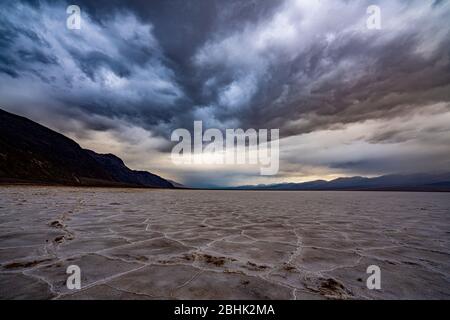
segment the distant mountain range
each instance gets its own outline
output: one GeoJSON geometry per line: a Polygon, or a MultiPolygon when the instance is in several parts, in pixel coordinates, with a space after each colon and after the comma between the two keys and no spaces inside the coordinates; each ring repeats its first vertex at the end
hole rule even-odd
{"type": "MultiPolygon", "coordinates": [[[[187,188],[182,185],[146,171],[137,171],[129,169],[120,158],[112,154],[99,154],[93,151],[81,148],[76,142],[54,131],[26,118],[12,114],[0,109],[0,183],[54,184],[80,186],[113,186],[136,187],[177,188],[187,188]]],[[[331,181],[319,180],[301,183],[285,183],[265,185],[249,185],[225,189],[242,190],[363,190],[374,191],[378,190],[407,191],[450,191],[450,173],[430,174],[422,173],[405,175],[387,175],[373,178],[361,177],[355,177],[339,178],[331,181]]]]}
{"type": "Polygon", "coordinates": [[[112,154],[99,154],[93,151],[81,148],[76,142],[54,131],[26,118],[12,114],[0,109],[0,183],[21,183],[54,184],[82,186],[112,186],[174,188],[173,184],[169,181],[149,172],[130,170],[121,159],[112,154]]]}
{"type": "Polygon", "coordinates": [[[340,178],[331,181],[319,180],[301,183],[285,183],[265,185],[241,186],[232,189],[245,190],[355,190],[380,191],[384,190],[389,191],[450,191],[450,173],[430,174],[420,173],[420,174],[398,175],[386,175],[374,178],[360,177],[361,176],[340,178]]]}

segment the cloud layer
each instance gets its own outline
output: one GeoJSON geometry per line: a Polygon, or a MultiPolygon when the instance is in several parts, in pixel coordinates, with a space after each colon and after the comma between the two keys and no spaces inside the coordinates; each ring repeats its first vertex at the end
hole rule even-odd
{"type": "Polygon", "coordinates": [[[381,30],[371,30],[366,27],[368,1],[287,0],[283,1],[176,1],[78,1],[82,12],[82,30],[67,30],[66,25],[66,3],[50,1],[1,2],[0,7],[0,105],[8,110],[29,116],[75,138],[86,146],[117,153],[135,168],[149,169],[189,184],[204,185],[204,181],[214,185],[305,180],[356,174],[368,175],[407,171],[445,170],[449,168],[450,94],[450,3],[445,1],[376,1],[381,10],[381,30]],[[204,127],[229,128],[279,128],[281,137],[281,174],[270,179],[259,177],[257,169],[223,167],[212,170],[197,168],[173,168],[169,160],[170,134],[174,128],[192,129],[193,120],[204,120],[204,127]]]}

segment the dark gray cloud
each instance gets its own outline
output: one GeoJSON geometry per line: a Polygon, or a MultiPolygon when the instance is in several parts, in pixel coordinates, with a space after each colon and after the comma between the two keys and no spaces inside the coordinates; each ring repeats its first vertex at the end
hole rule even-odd
{"type": "MultiPolygon", "coordinates": [[[[10,110],[32,116],[63,131],[88,130],[103,132],[112,130],[122,137],[121,130],[128,125],[142,128],[167,142],[156,145],[159,151],[170,150],[169,136],[172,130],[180,127],[191,129],[194,120],[204,120],[205,127],[280,128],[280,134],[284,139],[330,129],[338,130],[367,121],[389,122],[424,112],[434,112],[437,103],[440,113],[450,111],[450,3],[446,1],[377,1],[382,13],[382,30],[369,30],[366,26],[366,9],[373,1],[237,1],[186,0],[156,1],[80,0],[76,2],[82,9],[82,29],[76,31],[65,29],[67,3],[59,1],[35,1],[1,2],[0,7],[0,105],[10,110]]],[[[419,133],[410,128],[377,127],[377,131],[364,136],[364,141],[371,145],[381,144],[412,143],[430,135],[437,136],[448,133],[449,127],[445,126],[419,133]]],[[[306,163],[337,168],[370,171],[378,166],[368,159],[350,160],[343,158],[335,162],[316,160],[306,163]]],[[[303,160],[286,156],[286,172],[294,172],[299,166],[289,169],[292,162],[300,164],[303,160]]],[[[383,161],[377,162],[380,169],[391,170],[383,161]]],[[[224,173],[224,180],[234,174],[224,173]]]]}

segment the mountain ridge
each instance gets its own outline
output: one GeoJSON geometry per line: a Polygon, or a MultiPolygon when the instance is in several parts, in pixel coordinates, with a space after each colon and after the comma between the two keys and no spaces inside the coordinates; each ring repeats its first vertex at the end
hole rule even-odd
{"type": "Polygon", "coordinates": [[[328,181],[324,180],[317,180],[299,183],[283,183],[264,185],[247,185],[235,187],[229,189],[244,190],[291,190],[306,191],[310,190],[325,191],[353,190],[370,191],[444,191],[450,191],[450,173],[426,173],[404,174],[393,174],[370,178],[361,176],[347,177],[342,177],[328,181]]]}
{"type": "Polygon", "coordinates": [[[15,183],[48,184],[83,186],[110,186],[133,187],[174,188],[173,184],[167,180],[150,172],[133,170],[127,167],[122,159],[112,154],[100,154],[88,149],[84,149],[73,140],[63,135],[29,119],[0,109],[0,183],[15,183]]]}
{"type": "MultiPolygon", "coordinates": [[[[49,184],[79,186],[101,186],[171,188],[190,188],[146,171],[133,170],[127,167],[122,159],[111,153],[103,154],[83,148],[73,140],[61,134],[24,117],[7,112],[0,108],[0,184],[18,183],[25,184],[49,184]]],[[[343,177],[328,181],[324,180],[317,180],[299,183],[283,183],[264,185],[247,185],[235,187],[215,188],[209,189],[254,190],[318,190],[355,190],[376,191],[380,190],[399,191],[450,191],[450,172],[438,173],[393,174],[370,178],[361,176],[343,177]]]]}

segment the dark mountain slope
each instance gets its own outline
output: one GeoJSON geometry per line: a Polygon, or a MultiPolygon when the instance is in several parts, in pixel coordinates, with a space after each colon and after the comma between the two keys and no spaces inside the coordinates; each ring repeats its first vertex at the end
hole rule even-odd
{"type": "Polygon", "coordinates": [[[129,169],[120,158],[112,154],[98,154],[90,150],[86,150],[97,162],[101,163],[103,168],[105,168],[112,176],[115,180],[127,183],[132,184],[147,186],[156,186],[168,188],[172,188],[173,184],[167,180],[164,179],[154,174],[144,171],[138,171],[129,169]]]}
{"type": "Polygon", "coordinates": [[[81,148],[77,143],[63,135],[30,120],[7,112],[0,109],[0,182],[46,183],[51,184],[76,185],[123,186],[162,187],[168,188],[173,187],[170,182],[148,172],[133,171],[126,167],[122,160],[112,155],[99,155],[92,151],[81,148]]]}

